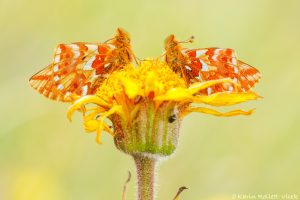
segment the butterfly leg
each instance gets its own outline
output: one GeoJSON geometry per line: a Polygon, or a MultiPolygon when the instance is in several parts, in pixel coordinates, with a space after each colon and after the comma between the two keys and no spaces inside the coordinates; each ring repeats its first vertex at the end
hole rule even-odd
{"type": "Polygon", "coordinates": [[[136,63],[137,64],[138,64],[142,61],[144,61],[133,54],[133,57],[136,63]]]}

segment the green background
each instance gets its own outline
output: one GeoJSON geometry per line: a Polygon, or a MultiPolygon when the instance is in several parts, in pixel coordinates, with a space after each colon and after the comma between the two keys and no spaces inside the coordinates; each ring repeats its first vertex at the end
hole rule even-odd
{"type": "Polygon", "coordinates": [[[229,47],[235,49],[241,59],[261,70],[263,78],[255,89],[265,99],[236,106],[243,109],[256,108],[256,112],[252,116],[244,117],[221,118],[199,114],[192,114],[183,121],[179,146],[175,154],[161,163],[157,185],[158,200],[171,200],[179,186],[185,185],[190,188],[181,197],[185,200],[218,200],[231,199],[234,194],[300,194],[300,134],[299,80],[300,76],[299,56],[300,36],[300,0],[226,0],[199,1],[195,0],[177,1],[142,0],[130,1],[101,1],[93,0],[79,1],[0,0],[0,96],[0,199],[9,200],[78,200],[121,199],[121,191],[129,169],[133,174],[133,180],[129,183],[128,199],[134,199],[135,183],[134,165],[130,157],[115,149],[111,135],[103,134],[103,145],[97,145],[94,134],[84,134],[80,114],[76,113],[73,123],[69,123],[66,117],[67,104],[59,103],[48,100],[33,90],[28,83],[29,77],[51,62],[54,48],[59,43],[66,43],[78,41],[100,42],[112,37],[117,27],[123,27],[131,33],[133,49],[139,58],[158,57],[163,53],[163,40],[169,34],[174,33],[181,41],[194,34],[196,41],[187,47],[229,47]]]}

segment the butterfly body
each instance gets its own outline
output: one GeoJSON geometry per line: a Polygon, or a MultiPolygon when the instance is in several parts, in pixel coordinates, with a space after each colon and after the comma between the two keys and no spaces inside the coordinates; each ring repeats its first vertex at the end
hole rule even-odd
{"type": "Polygon", "coordinates": [[[130,38],[128,33],[125,30],[118,28],[116,37],[112,40],[112,42],[115,46],[116,47],[109,56],[108,59],[108,61],[112,63],[113,67],[122,66],[127,64],[131,62],[133,59],[134,58],[130,42],[130,38]]]}
{"type": "Polygon", "coordinates": [[[104,80],[106,78],[114,71],[120,69],[133,60],[134,56],[131,49],[130,38],[128,33],[122,29],[118,28],[115,37],[103,43],[86,43],[80,42],[69,44],[61,44],[57,46],[54,55],[54,59],[52,63],[38,73],[31,77],[30,82],[31,86],[47,97],[51,99],[66,102],[74,101],[78,97],[94,93],[104,80]]]}
{"type": "Polygon", "coordinates": [[[180,75],[185,75],[183,74],[182,74],[184,65],[187,61],[186,57],[181,53],[181,51],[183,48],[179,43],[179,42],[175,40],[175,36],[173,35],[171,35],[165,39],[165,50],[166,48],[165,56],[165,60],[172,68],[174,72],[179,74],[180,75]]]}
{"type": "MultiPolygon", "coordinates": [[[[239,85],[240,85],[239,90],[244,91],[250,90],[260,79],[260,74],[258,70],[251,66],[239,60],[238,59],[234,50],[227,48],[210,48],[188,49],[182,47],[181,43],[191,42],[193,40],[189,40],[185,42],[180,42],[175,39],[174,35],[169,35],[165,41],[165,61],[173,70],[177,74],[184,78],[187,84],[204,81],[221,79],[226,78],[230,78],[239,85]]],[[[222,83],[209,88],[205,91],[201,92],[208,95],[218,92],[233,91],[233,86],[229,83],[222,83]]]]}

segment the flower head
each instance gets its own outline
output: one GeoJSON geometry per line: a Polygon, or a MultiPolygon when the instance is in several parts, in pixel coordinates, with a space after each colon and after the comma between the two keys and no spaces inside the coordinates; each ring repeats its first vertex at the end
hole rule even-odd
{"type": "Polygon", "coordinates": [[[103,83],[98,89],[95,95],[90,95],[80,98],[73,103],[68,111],[68,117],[71,119],[73,112],[77,110],[81,111],[83,115],[84,126],[87,132],[97,132],[96,141],[101,143],[100,137],[103,130],[114,136],[116,146],[121,150],[127,153],[133,154],[138,153],[168,155],[172,153],[176,148],[179,132],[180,123],[183,117],[192,112],[198,112],[220,116],[247,115],[251,114],[253,110],[248,111],[236,110],[224,113],[205,107],[193,106],[195,105],[228,106],[251,100],[256,100],[259,96],[253,92],[238,92],[238,85],[229,78],[195,83],[188,86],[185,81],[171,70],[168,65],[163,62],[156,60],[149,60],[140,63],[138,67],[134,67],[131,63],[123,69],[112,73],[103,83]],[[230,84],[236,87],[234,91],[228,92],[216,93],[209,95],[204,95],[201,92],[209,87],[221,83],[230,84]],[[112,126],[110,126],[108,120],[112,121],[112,126]]]}

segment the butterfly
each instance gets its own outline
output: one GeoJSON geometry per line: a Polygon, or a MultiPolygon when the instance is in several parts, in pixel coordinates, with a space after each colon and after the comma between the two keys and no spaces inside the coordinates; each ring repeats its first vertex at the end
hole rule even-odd
{"type": "MultiPolygon", "coordinates": [[[[165,40],[165,61],[172,69],[176,73],[182,77],[188,85],[192,83],[225,78],[230,78],[240,86],[239,90],[244,92],[250,90],[259,80],[261,76],[260,72],[255,68],[238,59],[234,50],[227,48],[207,48],[191,49],[183,48],[181,43],[188,43],[193,42],[193,37],[186,41],[180,42],[176,40],[174,35],[170,35],[165,40]]],[[[207,95],[218,92],[233,91],[234,87],[229,83],[222,83],[210,87],[205,91],[200,92],[207,95]]]]}
{"type": "Polygon", "coordinates": [[[55,50],[53,62],[49,65],[31,77],[29,81],[32,87],[44,96],[54,100],[65,102],[70,102],[81,96],[92,94],[94,94],[103,81],[114,71],[121,69],[126,65],[132,62],[135,57],[132,51],[129,34],[125,30],[118,28],[115,36],[103,43],[89,43],[79,42],[68,44],[59,44],[55,50]]]}

